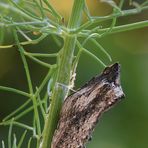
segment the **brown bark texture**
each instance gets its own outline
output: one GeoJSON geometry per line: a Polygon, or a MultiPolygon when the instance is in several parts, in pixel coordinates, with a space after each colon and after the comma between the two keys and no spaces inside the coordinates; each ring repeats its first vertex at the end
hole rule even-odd
{"type": "Polygon", "coordinates": [[[121,87],[120,82],[120,65],[117,63],[105,68],[103,72],[99,75],[93,78],[81,88],[66,98],[62,107],[60,118],[57,129],[56,130],[53,137],[51,148],[84,148],[86,143],[88,142],[91,137],[93,131],[100,117],[105,111],[109,109],[115,104],[121,100],[121,98],[124,98],[124,94],[121,87]]]}

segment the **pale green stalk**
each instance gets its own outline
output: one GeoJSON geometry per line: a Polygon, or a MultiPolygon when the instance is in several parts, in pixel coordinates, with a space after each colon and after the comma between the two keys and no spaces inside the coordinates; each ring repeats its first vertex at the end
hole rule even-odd
{"type": "MultiPolygon", "coordinates": [[[[51,146],[52,138],[58,122],[59,118],[59,114],[61,109],[62,103],[64,99],[67,95],[68,93],[68,89],[60,85],[58,85],[59,83],[68,86],[70,82],[71,73],[72,67],[72,60],[74,56],[75,55],[73,55],[76,43],[76,35],[70,35],[69,32],[67,32],[64,37],[64,46],[61,52],[61,54],[58,60],[58,70],[55,81],[55,86],[53,90],[51,98],[52,100],[51,102],[49,114],[48,113],[47,117],[43,133],[43,139],[42,143],[41,148],[50,148],[51,146]]],[[[68,29],[75,29],[79,27],[81,22],[81,18],[84,6],[85,0],[75,0],[74,2],[72,11],[70,19],[68,25],[68,29]]]]}
{"type": "Polygon", "coordinates": [[[28,97],[30,97],[30,94],[20,90],[13,88],[4,86],[0,86],[0,90],[12,92],[18,94],[28,97]]]}
{"type": "Polygon", "coordinates": [[[36,97],[34,96],[33,87],[32,83],[29,69],[28,64],[27,62],[24,54],[24,50],[22,46],[20,45],[19,40],[15,29],[14,31],[13,31],[17,46],[18,46],[20,53],[23,63],[27,79],[29,91],[31,96],[30,98],[32,99],[34,110],[34,115],[36,120],[38,133],[39,135],[41,134],[40,123],[38,110],[37,105],[36,97]]]}
{"type": "MultiPolygon", "coordinates": [[[[115,17],[121,17],[125,16],[134,15],[139,13],[139,9],[138,11],[137,8],[133,8],[135,9],[123,10],[121,14],[121,12],[111,14],[106,16],[98,17],[94,17],[90,18],[93,20],[89,21],[88,21],[79,27],[79,28],[70,32],[73,34],[78,33],[83,30],[93,25],[94,24],[105,21],[111,19],[113,19],[115,17]]],[[[145,6],[141,8],[141,11],[147,10],[148,8],[148,6],[145,6]]]]}
{"type": "Polygon", "coordinates": [[[24,140],[26,136],[27,132],[27,130],[25,130],[21,137],[19,142],[17,148],[21,148],[24,140]]]}

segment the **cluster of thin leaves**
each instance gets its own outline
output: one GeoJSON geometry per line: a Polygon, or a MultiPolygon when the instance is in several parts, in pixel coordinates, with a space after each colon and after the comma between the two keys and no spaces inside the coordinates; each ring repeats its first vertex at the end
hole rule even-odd
{"type": "MultiPolygon", "coordinates": [[[[28,140],[28,148],[30,148],[32,139],[35,138],[37,142],[36,143],[36,147],[40,147],[39,146],[43,131],[43,127],[41,125],[41,120],[45,124],[46,116],[49,110],[49,98],[52,88],[51,81],[54,76],[56,72],[57,67],[57,63],[53,64],[47,63],[37,58],[56,58],[58,62],[59,54],[62,54],[62,47],[59,52],[55,53],[32,53],[28,52],[24,49],[23,45],[36,44],[40,42],[49,35],[52,35],[55,39],[56,43],[58,43],[58,38],[55,37],[55,35],[59,37],[64,39],[64,34],[76,35],[78,39],[76,43],[77,47],[80,50],[75,54],[76,58],[74,58],[73,65],[77,63],[82,52],[86,53],[104,66],[106,65],[95,55],[85,47],[86,43],[90,41],[103,52],[111,62],[111,57],[97,40],[107,35],[114,33],[137,28],[143,27],[148,25],[148,21],[139,22],[120,26],[116,26],[116,21],[118,17],[136,14],[144,10],[148,10],[148,1],[146,1],[141,4],[139,4],[131,0],[129,1],[132,8],[128,10],[123,10],[124,0],[120,0],[120,4],[116,4],[113,0],[100,0],[103,2],[109,4],[113,8],[112,13],[106,16],[91,16],[88,8],[87,3],[85,3],[84,12],[88,19],[85,23],[81,25],[77,28],[71,30],[64,25],[62,16],[55,10],[48,0],[8,0],[4,2],[0,2],[0,7],[3,11],[1,12],[0,19],[0,29],[1,43],[4,38],[5,34],[3,30],[6,28],[10,28],[13,34],[15,41],[13,44],[7,45],[0,45],[0,48],[10,48],[16,46],[22,60],[27,80],[28,86],[28,92],[9,87],[0,86],[0,90],[6,91],[13,92],[26,97],[27,101],[14,111],[6,117],[3,120],[0,125],[9,125],[8,142],[8,147],[19,148],[21,147],[28,132],[33,134],[28,140]],[[40,85],[33,89],[32,81],[28,64],[26,58],[28,58],[37,63],[45,67],[49,70],[40,85]],[[18,121],[26,115],[33,110],[34,114],[32,121],[33,125],[27,125],[18,121]],[[12,130],[13,126],[16,126],[25,129],[25,130],[20,139],[18,141],[14,132],[12,137],[12,130]],[[92,28],[94,24],[106,21],[107,20],[113,20],[109,28],[103,28],[99,25],[92,28]],[[27,31],[32,32],[35,37],[37,33],[39,38],[33,39],[27,35],[27,31]],[[43,96],[39,96],[47,84],[48,83],[47,91],[43,96]],[[20,41],[20,34],[24,39],[24,41],[20,41]],[[11,15],[12,12],[18,16],[16,17],[11,15]],[[82,38],[83,40],[81,43],[78,38],[82,38]]],[[[6,142],[2,141],[2,148],[5,148],[5,143],[6,142]]]]}

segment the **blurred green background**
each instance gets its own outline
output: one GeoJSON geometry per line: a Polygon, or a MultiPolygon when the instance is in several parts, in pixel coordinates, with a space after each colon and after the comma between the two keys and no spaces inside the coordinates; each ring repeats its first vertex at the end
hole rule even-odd
{"type": "MultiPolygon", "coordinates": [[[[135,30],[122,33],[119,33],[105,37],[99,40],[100,44],[109,52],[113,60],[112,64],[117,61],[121,64],[121,78],[122,86],[126,96],[121,102],[109,111],[103,115],[97,126],[93,134],[92,141],[88,145],[89,148],[148,148],[148,27],[143,28],[135,30]]],[[[9,86],[21,89],[27,91],[27,85],[21,60],[18,53],[16,49],[13,48],[9,49],[0,49],[0,85],[9,86]]],[[[102,71],[103,67],[87,55],[83,54],[80,59],[77,71],[76,87],[74,88],[76,89],[80,87],[92,77],[102,71]]],[[[25,98],[11,93],[0,91],[0,121],[25,101],[25,98]]],[[[50,36],[38,44],[24,47],[29,51],[38,52],[36,51],[45,52],[55,52],[56,46],[50,36]]],[[[32,61],[28,60],[30,67],[34,86],[38,85],[45,75],[48,70],[39,66],[32,61]]],[[[95,0],[91,0],[93,1],[89,1],[91,11],[93,15],[97,15],[108,14],[111,8],[104,4],[101,4],[95,0]]],[[[118,25],[145,20],[148,19],[148,11],[144,12],[134,16],[119,18],[117,22],[118,25]]],[[[72,1],[64,1],[61,5],[59,0],[53,1],[59,10],[65,17],[67,19],[69,12],[70,6],[72,1]],[[56,2],[59,2],[57,6],[56,2]]],[[[95,53],[101,59],[108,65],[111,64],[101,52],[97,49],[92,44],[88,43],[87,47],[95,53]]],[[[7,136],[8,128],[0,126],[0,140],[5,139],[7,136]]],[[[5,44],[6,43],[12,42],[11,34],[9,34],[9,30],[3,29],[6,33],[4,40],[5,44]]],[[[26,123],[29,122],[31,116],[28,114],[24,120],[26,123]]],[[[20,129],[16,129],[16,133],[20,133],[20,129]]],[[[110,21],[103,24],[105,25],[109,25],[110,21]]],[[[124,8],[128,7],[126,3],[124,8]]]]}

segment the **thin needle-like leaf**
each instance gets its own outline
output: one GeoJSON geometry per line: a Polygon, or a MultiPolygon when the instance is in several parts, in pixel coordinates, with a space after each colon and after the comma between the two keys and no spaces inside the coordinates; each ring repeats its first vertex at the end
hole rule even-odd
{"type": "Polygon", "coordinates": [[[31,101],[31,100],[32,99],[28,100],[22,105],[14,111],[4,118],[3,121],[4,121],[8,120],[14,116],[16,115],[14,114],[17,114],[19,112],[28,105],[31,101]]]}
{"type": "Polygon", "coordinates": [[[82,51],[90,56],[98,62],[104,67],[106,67],[106,65],[95,55],[83,47],[82,46],[77,40],[77,44],[79,48],[81,48],[82,51]]]}
{"type": "Polygon", "coordinates": [[[47,6],[50,12],[51,10],[52,12],[52,14],[56,19],[61,20],[62,20],[62,18],[59,14],[53,7],[49,2],[48,0],[43,0],[43,1],[47,6]]]}
{"type": "Polygon", "coordinates": [[[33,1],[36,5],[40,11],[42,19],[46,18],[45,17],[44,11],[43,10],[41,0],[39,5],[38,1],[34,0],[33,1]]]}
{"type": "Polygon", "coordinates": [[[51,76],[52,75],[54,70],[56,69],[52,68],[48,71],[48,72],[39,86],[35,93],[35,97],[37,97],[40,92],[41,92],[45,85],[49,80],[51,76]]]}
{"type": "Polygon", "coordinates": [[[5,144],[3,140],[2,141],[2,148],[5,148],[5,144]]]}
{"type": "Polygon", "coordinates": [[[26,52],[24,53],[32,56],[35,57],[41,57],[46,58],[53,57],[57,57],[58,55],[58,53],[50,53],[52,54],[44,53],[46,54],[42,53],[32,53],[26,52]]]}
{"type": "Polygon", "coordinates": [[[52,67],[52,65],[44,62],[34,57],[26,52],[24,52],[25,55],[32,60],[41,65],[45,67],[50,68],[52,67]]]}
{"type": "MultiPolygon", "coordinates": [[[[19,115],[14,116],[14,119],[17,120],[24,116],[28,113],[32,111],[34,108],[32,105],[31,107],[30,107],[18,114],[19,115]]],[[[40,103],[44,103],[44,99],[43,101],[40,103]]],[[[37,103],[37,106],[39,106],[39,103],[37,103]]],[[[7,121],[9,121],[8,119],[7,121]]]]}
{"type": "Polygon", "coordinates": [[[34,12],[29,12],[29,10],[26,10],[19,6],[15,1],[11,0],[8,1],[10,2],[17,8],[21,11],[28,15],[29,16],[36,19],[41,20],[39,17],[40,16],[36,16],[35,14],[32,13],[34,12]]]}
{"type": "Polygon", "coordinates": [[[13,121],[15,119],[12,119],[10,125],[8,135],[8,148],[12,148],[11,147],[12,137],[11,139],[12,133],[13,121]]]}
{"type": "Polygon", "coordinates": [[[13,134],[13,143],[12,148],[17,148],[17,143],[16,145],[17,139],[16,138],[16,134],[13,134]]]}
{"type": "Polygon", "coordinates": [[[19,142],[17,148],[21,148],[22,145],[26,136],[27,132],[27,130],[25,130],[21,137],[19,142]]]}
{"type": "MultiPolygon", "coordinates": [[[[46,33],[42,34],[39,38],[29,41],[20,42],[20,45],[24,45],[35,44],[39,43],[41,41],[46,37],[47,37],[48,34],[44,34],[46,33]]],[[[11,48],[16,44],[11,44],[9,45],[0,45],[0,48],[3,49],[7,48],[11,48]]]]}
{"type": "Polygon", "coordinates": [[[18,31],[28,42],[33,40],[29,39],[31,38],[29,37],[20,29],[19,28],[18,26],[18,31]]]}
{"type": "Polygon", "coordinates": [[[108,52],[102,47],[104,46],[100,46],[102,45],[98,43],[95,39],[91,38],[91,41],[104,53],[111,62],[112,60],[112,59],[108,52]]]}
{"type": "Polygon", "coordinates": [[[23,91],[13,88],[4,86],[0,86],[0,90],[12,92],[18,94],[28,97],[30,97],[30,94],[27,93],[23,91]]]}
{"type": "Polygon", "coordinates": [[[43,98],[43,100],[46,102],[42,105],[44,105],[45,111],[47,114],[49,110],[49,108],[50,104],[49,106],[50,100],[48,93],[46,92],[43,98]]]}
{"type": "MultiPolygon", "coordinates": [[[[13,121],[13,123],[10,119],[10,121],[7,121],[0,123],[0,125],[8,125],[12,124],[16,126],[21,127],[28,130],[33,131],[33,128],[25,124],[19,122],[13,121]]],[[[15,119],[15,118],[14,117],[14,119],[15,119]]]]}
{"type": "Polygon", "coordinates": [[[17,46],[18,46],[20,53],[23,63],[27,79],[29,89],[30,93],[31,95],[32,93],[31,99],[32,99],[34,111],[34,115],[36,120],[37,126],[38,134],[41,134],[40,123],[38,110],[37,106],[37,102],[36,98],[33,94],[34,94],[33,90],[33,86],[32,83],[29,69],[28,64],[25,57],[24,52],[24,50],[22,46],[20,45],[19,40],[17,35],[16,30],[13,30],[13,32],[17,46]]]}
{"type": "Polygon", "coordinates": [[[31,145],[32,137],[30,137],[28,143],[27,148],[31,148],[31,145]]]}
{"type": "Polygon", "coordinates": [[[112,0],[102,0],[100,1],[108,4],[121,13],[122,13],[121,8],[120,10],[120,6],[119,8],[116,3],[112,0]]]}
{"type": "MultiPolygon", "coordinates": [[[[42,104],[41,101],[40,95],[38,95],[38,98],[37,96],[40,108],[44,121],[45,121],[46,114],[42,104]]],[[[38,89],[37,87],[36,89],[38,89]]]]}
{"type": "Polygon", "coordinates": [[[84,11],[86,15],[88,18],[89,19],[91,19],[91,17],[86,1],[85,4],[84,11]]]}

